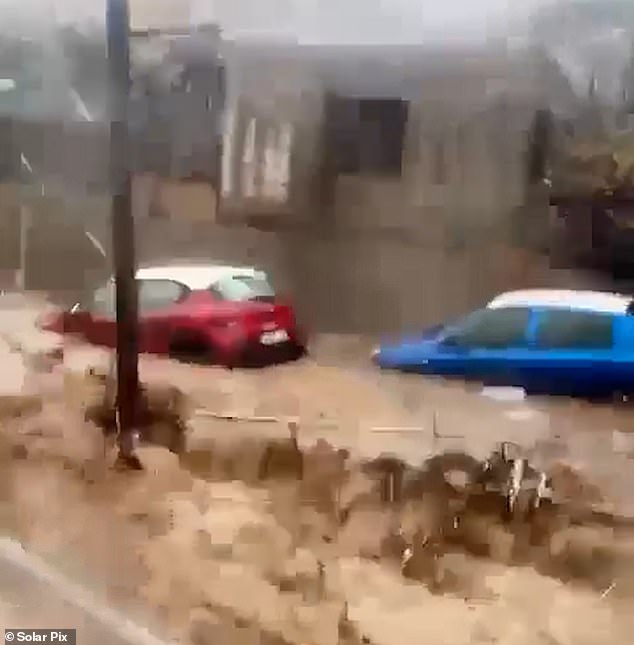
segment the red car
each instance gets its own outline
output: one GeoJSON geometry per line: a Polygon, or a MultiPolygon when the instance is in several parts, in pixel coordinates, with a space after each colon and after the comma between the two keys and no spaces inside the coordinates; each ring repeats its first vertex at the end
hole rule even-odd
{"type": "MultiPolygon", "coordinates": [[[[230,366],[297,358],[305,353],[306,339],[298,327],[292,306],[280,301],[271,286],[266,273],[253,267],[210,265],[155,266],[139,269],[137,275],[139,306],[139,352],[170,356],[183,360],[212,363],[230,366]]],[[[71,310],[52,315],[41,323],[42,328],[59,333],[79,334],[92,344],[116,347],[115,300],[115,283],[111,278],[107,283],[94,291],[86,302],[76,304],[71,310]]]]}

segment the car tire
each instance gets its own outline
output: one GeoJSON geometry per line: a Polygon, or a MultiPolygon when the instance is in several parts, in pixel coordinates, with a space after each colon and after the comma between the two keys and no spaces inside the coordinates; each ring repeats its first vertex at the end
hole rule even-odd
{"type": "Polygon", "coordinates": [[[214,364],[214,352],[208,340],[193,334],[184,333],[175,335],[170,342],[169,349],[169,357],[174,360],[182,363],[191,364],[214,364]]]}
{"type": "Polygon", "coordinates": [[[307,346],[297,344],[291,352],[291,360],[296,361],[300,360],[308,356],[308,350],[307,346]]]}

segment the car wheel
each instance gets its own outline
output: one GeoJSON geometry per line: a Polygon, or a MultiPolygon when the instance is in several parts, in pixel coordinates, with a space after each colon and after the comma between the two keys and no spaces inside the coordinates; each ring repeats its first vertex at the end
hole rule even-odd
{"type": "Polygon", "coordinates": [[[192,364],[212,364],[214,361],[214,352],[208,341],[195,335],[185,334],[175,336],[170,343],[169,350],[169,355],[172,359],[183,363],[192,364]]]}
{"type": "Polygon", "coordinates": [[[308,348],[303,345],[295,345],[291,352],[291,360],[297,361],[308,356],[308,348]]]}

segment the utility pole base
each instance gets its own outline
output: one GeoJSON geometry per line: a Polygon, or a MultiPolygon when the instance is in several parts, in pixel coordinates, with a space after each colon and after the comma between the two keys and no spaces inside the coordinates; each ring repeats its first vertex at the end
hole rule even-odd
{"type": "Polygon", "coordinates": [[[120,472],[131,471],[143,471],[144,468],[139,458],[135,454],[129,455],[125,455],[120,452],[114,462],[113,469],[120,472]]]}

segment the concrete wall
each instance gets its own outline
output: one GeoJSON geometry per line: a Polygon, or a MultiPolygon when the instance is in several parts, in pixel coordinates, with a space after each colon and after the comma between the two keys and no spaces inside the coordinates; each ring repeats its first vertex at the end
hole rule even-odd
{"type": "MultiPolygon", "coordinates": [[[[548,261],[517,247],[515,218],[525,217],[524,160],[532,118],[540,97],[530,91],[491,97],[485,73],[472,77],[467,73],[450,81],[430,78],[423,89],[426,96],[416,96],[411,104],[403,154],[403,174],[397,178],[339,175],[334,182],[331,208],[323,199],[322,137],[324,92],[315,78],[302,74],[290,63],[277,69],[285,84],[267,83],[267,75],[241,80],[245,92],[233,100],[225,142],[225,169],[220,221],[229,227],[205,228],[203,223],[188,232],[181,226],[177,233],[160,232],[143,223],[143,257],[156,258],[162,240],[170,239],[170,253],[261,263],[272,272],[279,285],[293,294],[302,315],[317,329],[374,332],[421,326],[465,311],[503,289],[549,283],[548,261]],[[289,162],[288,192],[280,191],[276,200],[266,194],[267,133],[276,132],[288,124],[295,136],[289,162]],[[440,139],[446,151],[444,183],[439,185],[433,177],[435,145],[440,139]],[[244,224],[246,218],[255,230],[233,228],[244,224]]],[[[538,224],[523,227],[536,232],[538,224]]]]}

